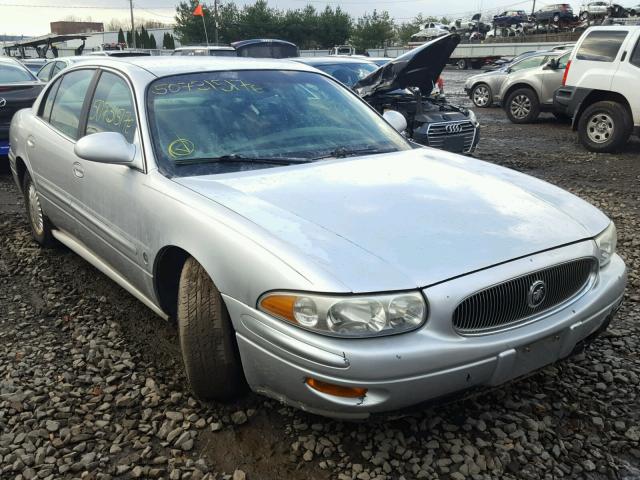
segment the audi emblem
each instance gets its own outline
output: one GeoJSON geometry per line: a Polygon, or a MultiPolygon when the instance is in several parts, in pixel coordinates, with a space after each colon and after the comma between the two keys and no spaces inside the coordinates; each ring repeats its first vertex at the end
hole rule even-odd
{"type": "Polygon", "coordinates": [[[4,107],[6,106],[7,102],[5,98],[0,98],[0,108],[4,107]]]}
{"type": "Polygon", "coordinates": [[[463,125],[459,123],[457,124],[449,124],[445,126],[445,131],[450,134],[461,133],[463,129],[463,125]]]}

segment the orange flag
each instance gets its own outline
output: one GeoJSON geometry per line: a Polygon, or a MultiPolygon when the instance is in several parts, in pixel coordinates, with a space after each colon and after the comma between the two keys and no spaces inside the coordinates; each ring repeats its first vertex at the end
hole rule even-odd
{"type": "Polygon", "coordinates": [[[199,16],[204,17],[203,9],[202,5],[198,4],[193,12],[194,17],[195,16],[199,16]]]}

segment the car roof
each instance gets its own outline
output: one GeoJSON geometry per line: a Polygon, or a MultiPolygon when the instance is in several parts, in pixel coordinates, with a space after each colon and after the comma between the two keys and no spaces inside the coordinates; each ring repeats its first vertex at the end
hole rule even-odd
{"type": "Polygon", "coordinates": [[[318,72],[310,66],[284,59],[267,59],[230,57],[192,56],[157,56],[135,57],[123,57],[119,58],[95,56],[86,62],[82,62],[82,68],[89,66],[101,66],[110,67],[128,73],[132,73],[143,70],[157,77],[212,71],[247,70],[289,70],[318,72]]]}
{"type": "Polygon", "coordinates": [[[205,50],[230,51],[235,51],[235,48],[230,46],[182,46],[184,47],[179,47],[175,48],[175,51],[186,50],[200,50],[207,49],[205,50]]]}
{"type": "Polygon", "coordinates": [[[333,56],[311,57],[296,57],[291,59],[291,60],[313,66],[314,65],[337,64],[343,63],[344,64],[358,64],[367,63],[374,64],[374,62],[367,57],[353,57],[349,56],[331,55],[333,56]]]}

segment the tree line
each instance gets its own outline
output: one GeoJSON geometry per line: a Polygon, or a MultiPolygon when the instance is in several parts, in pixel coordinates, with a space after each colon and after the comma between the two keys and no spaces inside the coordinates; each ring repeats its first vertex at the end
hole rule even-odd
{"type": "MultiPolygon", "coordinates": [[[[143,24],[139,30],[136,29],[134,33],[130,30],[125,33],[122,28],[119,28],[118,35],[118,43],[125,44],[130,48],[134,45],[133,39],[135,34],[135,44],[136,48],[149,49],[159,49],[154,35],[146,30],[143,24]]],[[[175,40],[172,34],[166,31],[163,36],[162,48],[167,49],[175,49],[175,40]]]]}
{"type": "MultiPolygon", "coordinates": [[[[254,3],[239,7],[233,1],[225,2],[218,6],[218,33],[219,43],[226,44],[239,40],[253,38],[276,38],[293,42],[303,49],[328,49],[337,45],[350,44],[360,51],[372,48],[381,48],[395,44],[404,45],[409,41],[412,34],[420,30],[422,24],[428,21],[441,21],[441,19],[418,16],[410,22],[396,23],[387,11],[374,11],[355,19],[339,7],[326,6],[322,11],[310,5],[300,9],[281,10],[269,6],[267,0],[258,0],[254,3]]],[[[181,43],[187,45],[205,44],[204,26],[201,17],[192,14],[198,4],[197,0],[183,0],[177,5],[174,30],[181,43]]],[[[215,37],[214,6],[210,4],[200,2],[203,7],[204,21],[210,43],[215,37]]]]}

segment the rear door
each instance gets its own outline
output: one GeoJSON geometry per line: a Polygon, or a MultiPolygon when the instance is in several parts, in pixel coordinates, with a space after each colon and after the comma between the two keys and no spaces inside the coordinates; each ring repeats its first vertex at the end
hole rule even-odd
{"type": "Polygon", "coordinates": [[[623,54],[622,47],[629,33],[628,29],[615,27],[611,29],[594,29],[586,33],[577,47],[571,63],[567,84],[589,89],[610,90],[616,70],[614,63],[619,62],[623,54]]]}
{"type": "Polygon", "coordinates": [[[95,69],[88,68],[69,72],[55,80],[46,93],[27,139],[27,154],[33,174],[33,179],[39,191],[43,209],[57,227],[77,235],[79,230],[72,208],[79,192],[75,180],[81,173],[77,168],[78,160],[74,152],[75,143],[79,136],[79,129],[86,102],[86,95],[96,73],[95,69]]]}
{"type": "Polygon", "coordinates": [[[620,64],[612,82],[611,90],[621,94],[629,101],[632,111],[635,126],[640,125],[640,94],[638,91],[638,80],[640,77],[640,29],[632,33],[624,46],[622,55],[624,59],[620,64]]]}

